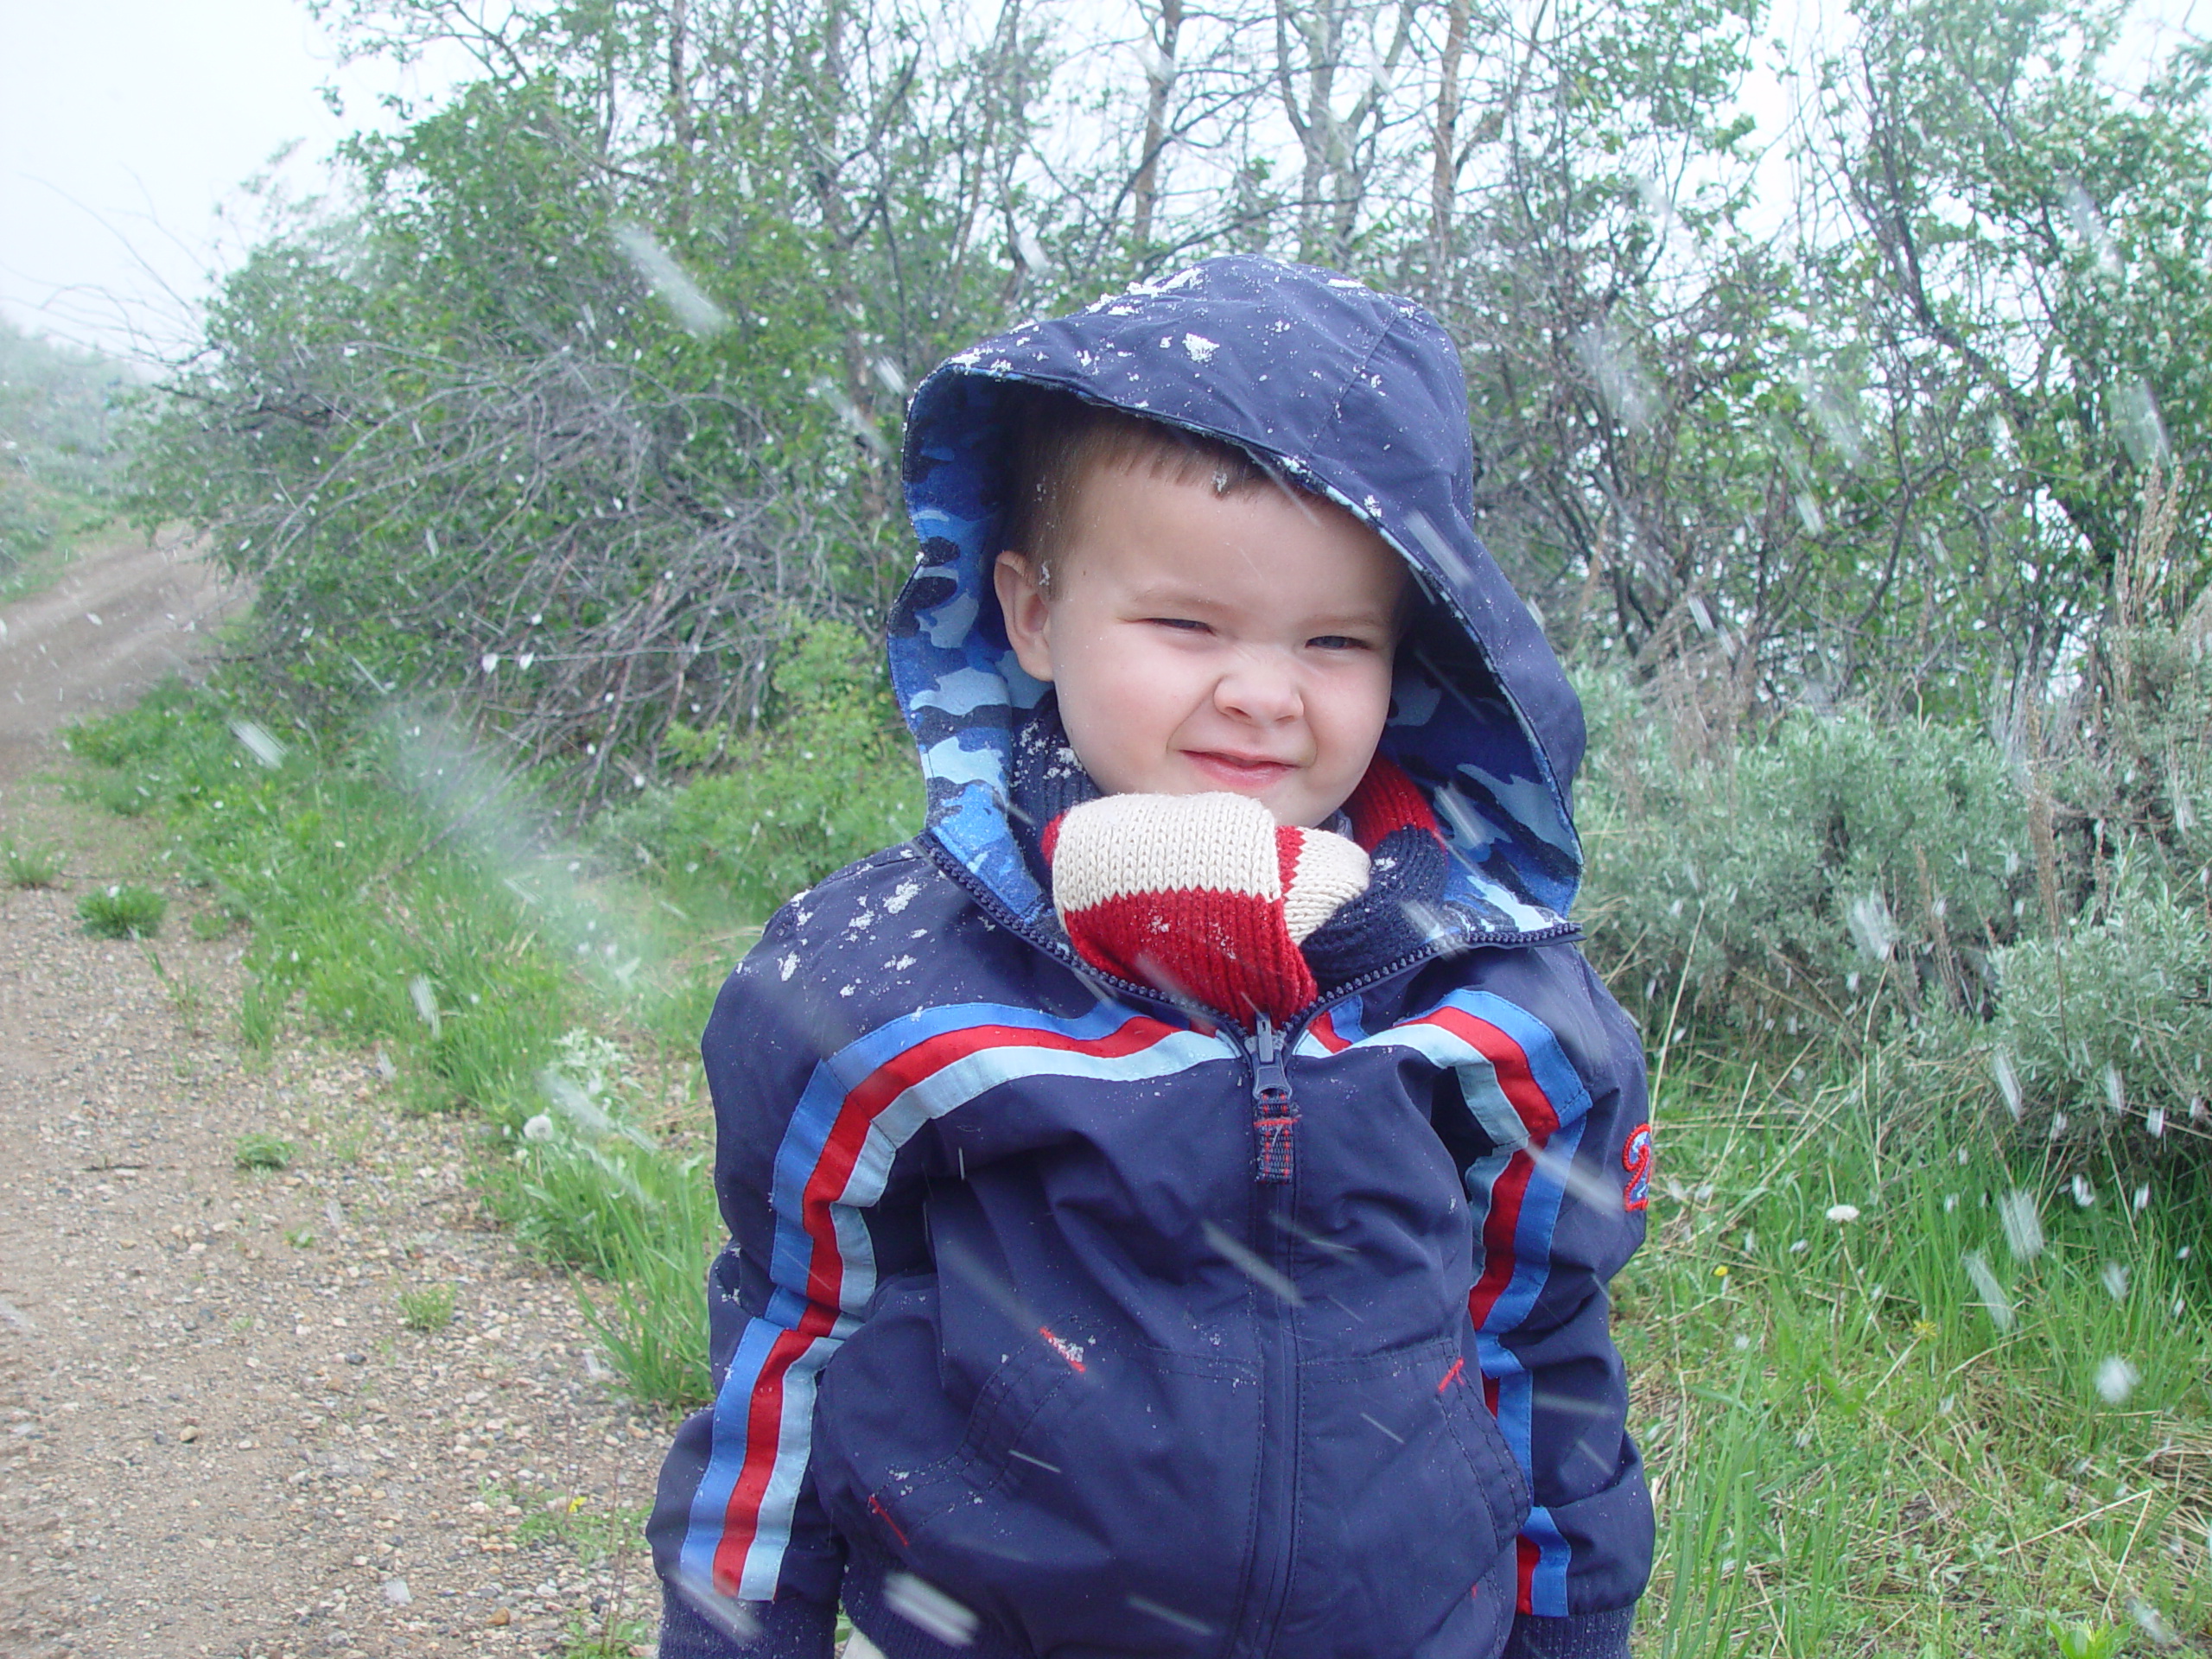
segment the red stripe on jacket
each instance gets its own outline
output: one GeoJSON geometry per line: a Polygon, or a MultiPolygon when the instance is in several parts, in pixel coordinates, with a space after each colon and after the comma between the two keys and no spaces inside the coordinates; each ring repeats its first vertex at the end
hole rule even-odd
{"type": "Polygon", "coordinates": [[[1110,1059],[1140,1051],[1173,1031],[1157,1020],[1134,1018],[1102,1039],[1077,1039],[1056,1032],[1001,1025],[964,1027],[928,1039],[884,1063],[847,1093],[802,1195],[802,1224],[812,1243],[806,1280],[806,1308],[798,1325],[776,1337],[747,1402],[744,1459],[724,1515],[724,1526],[714,1555],[714,1575],[717,1588],[734,1595],[758,1529],[760,1508],[772,1478],[780,1442],[785,1378],[791,1366],[836,1323],[844,1269],[830,1211],[848,1185],[877,1117],[899,1096],[945,1068],[989,1047],[1079,1052],[1110,1059]]]}
{"type": "Polygon", "coordinates": [[[1469,1297],[1470,1315],[1478,1330],[1511,1282],[1517,1263],[1515,1244],[1521,1209],[1535,1168],[1529,1148],[1542,1149],[1560,1125],[1556,1111],[1535,1078],[1522,1046],[1500,1028],[1449,1005],[1426,1017],[1427,1020],[1468,1042],[1489,1062],[1501,1090],[1522,1126],[1528,1143],[1515,1151],[1491,1187],[1491,1200],[1483,1227],[1484,1268],[1469,1297]]]}

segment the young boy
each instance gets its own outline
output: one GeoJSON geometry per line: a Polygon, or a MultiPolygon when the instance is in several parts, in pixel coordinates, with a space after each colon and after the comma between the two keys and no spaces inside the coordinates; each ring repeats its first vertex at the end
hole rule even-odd
{"type": "Polygon", "coordinates": [[[1540,631],[1471,531],[1471,452],[1457,353],[1424,312],[1325,271],[1231,257],[985,343],[932,374],[910,411],[905,485],[924,551],[892,625],[891,668],[930,785],[926,831],[787,904],[725,988],[702,1044],[718,1122],[717,1190],[733,1237],[709,1274],[716,1404],[679,1431],[649,1529],[668,1593],[661,1654],[826,1659],[838,1607],[889,1658],[1487,1659],[1495,1655],[1621,1658],[1649,1563],[1652,1523],[1603,1286],[1640,1242],[1650,1150],[1638,1039],[1577,952],[1567,914],[1580,866],[1567,792],[1583,744],[1580,709],[1540,631]]]}

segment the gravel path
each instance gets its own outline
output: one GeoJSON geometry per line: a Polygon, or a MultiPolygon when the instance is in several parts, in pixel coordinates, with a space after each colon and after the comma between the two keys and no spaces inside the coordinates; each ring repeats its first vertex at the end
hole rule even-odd
{"type": "Polygon", "coordinates": [[[52,890],[0,890],[0,1654],[281,1657],[568,1651],[627,1618],[641,1654],[657,1599],[636,1535],[666,1430],[620,1402],[590,1345],[571,1282],[546,1274],[488,1225],[468,1184],[470,1122],[403,1117],[372,1060],[302,1047],[242,1054],[233,1036],[241,941],[194,939],[186,926],[200,897],[168,880],[151,832],[62,798],[54,725],[192,658],[200,623],[223,600],[203,572],[160,550],[119,543],[79,563],[60,589],[0,611],[0,835],[63,848],[66,874],[52,890]],[[79,893],[124,879],[167,890],[170,918],[153,949],[86,938],[73,915],[79,893]],[[282,1137],[296,1150],[283,1171],[240,1170],[234,1150],[249,1132],[282,1137]],[[451,1289],[453,1323],[432,1333],[407,1327],[400,1296],[451,1289]]]}

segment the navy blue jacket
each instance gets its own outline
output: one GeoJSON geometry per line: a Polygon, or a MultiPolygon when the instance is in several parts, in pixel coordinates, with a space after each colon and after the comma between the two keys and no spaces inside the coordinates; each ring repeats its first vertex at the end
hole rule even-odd
{"type": "Polygon", "coordinates": [[[1583,741],[1580,708],[1538,626],[1471,530],[1471,450],[1457,353],[1421,308],[1312,268],[1230,257],[1014,331],[950,359],[922,385],[909,416],[905,485],[923,555],[894,613],[890,663],[929,782],[929,829],[791,900],[725,986],[702,1044],[717,1118],[716,1188],[733,1239],[709,1273],[715,1405],[682,1427],[648,1530],[671,1592],[663,1654],[826,1656],[837,1602],[887,1655],[1077,1659],[1490,1659],[1491,1655],[1620,1655],[1649,1565],[1653,1525],[1603,1287],[1641,1240],[1649,1144],[1639,1040],[1578,952],[1567,916],[1581,863],[1567,795],[1583,741]],[[1279,1033],[1178,1007],[1080,965],[1006,816],[1012,734],[1046,690],[1014,661],[993,595],[1009,387],[1026,381],[1232,440],[1376,528],[1417,574],[1423,613],[1400,648],[1385,748],[1430,795],[1453,857],[1442,901],[1421,915],[1418,946],[1343,979],[1279,1033]],[[1255,1179],[1255,1118],[1287,1088],[1297,1118],[1294,1179],[1255,1179]]]}

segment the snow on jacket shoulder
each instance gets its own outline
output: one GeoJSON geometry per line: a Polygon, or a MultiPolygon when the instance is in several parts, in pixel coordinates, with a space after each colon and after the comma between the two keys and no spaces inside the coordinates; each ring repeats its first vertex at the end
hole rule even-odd
{"type": "Polygon", "coordinates": [[[1487,1659],[1493,1655],[1620,1656],[1649,1562],[1652,1524],[1603,1287],[1640,1241],[1648,1136],[1637,1039],[1577,953],[1567,916],[1580,863],[1566,793],[1582,744],[1580,712],[1548,646],[1468,526],[1471,462],[1457,357],[1425,313],[1321,271],[1232,257],[963,353],[923,385],[908,422],[906,492],[925,553],[893,621],[893,672],[930,782],[930,830],[787,905],[725,988],[702,1045],[717,1116],[716,1186],[733,1240],[709,1274],[715,1402],[679,1432],[649,1529],[671,1594],[663,1654],[827,1656],[837,1601],[887,1656],[1274,1656],[1277,1659],[1487,1659]],[[1236,442],[1373,524],[1408,561],[1427,602],[1400,656],[1385,749],[1430,795],[1455,858],[1424,950],[1351,976],[1278,1034],[1197,1016],[1082,970],[1006,820],[1012,734],[1046,690],[1013,662],[990,590],[1010,386],[1052,385],[1236,442]],[[1296,1103],[1294,1178],[1255,1180],[1255,1122],[1262,1084],[1296,1103]]]}

